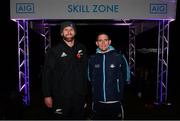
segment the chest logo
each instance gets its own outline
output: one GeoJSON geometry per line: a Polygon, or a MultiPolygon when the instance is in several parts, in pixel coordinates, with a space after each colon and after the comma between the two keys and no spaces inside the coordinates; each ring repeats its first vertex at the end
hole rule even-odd
{"type": "Polygon", "coordinates": [[[83,54],[82,50],[78,50],[78,54],[77,52],[76,56],[79,60],[83,54]]]}
{"type": "Polygon", "coordinates": [[[67,55],[64,51],[61,55],[61,57],[66,57],[67,55]]]}
{"type": "Polygon", "coordinates": [[[94,67],[96,68],[100,68],[100,64],[95,64],[94,67]]]}
{"type": "Polygon", "coordinates": [[[116,65],[112,64],[111,63],[110,68],[115,68],[115,66],[116,65]]]}

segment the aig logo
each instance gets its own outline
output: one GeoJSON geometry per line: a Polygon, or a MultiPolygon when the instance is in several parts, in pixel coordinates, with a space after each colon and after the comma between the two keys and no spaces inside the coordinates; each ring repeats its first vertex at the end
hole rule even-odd
{"type": "Polygon", "coordinates": [[[16,13],[34,13],[34,3],[16,3],[16,13]]]}
{"type": "Polygon", "coordinates": [[[167,4],[150,4],[150,13],[153,14],[167,14],[167,4]]]}

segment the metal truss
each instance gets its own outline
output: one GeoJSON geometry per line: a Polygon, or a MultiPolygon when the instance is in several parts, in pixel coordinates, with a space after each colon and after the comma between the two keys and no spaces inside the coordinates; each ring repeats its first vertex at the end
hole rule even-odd
{"type": "Polygon", "coordinates": [[[48,48],[52,47],[51,46],[51,42],[50,39],[51,41],[50,37],[51,39],[50,33],[50,29],[48,23],[44,20],[42,20],[42,23],[43,27],[42,25],[43,32],[42,30],[41,36],[43,36],[44,40],[44,52],[47,53],[48,48]]]}
{"type": "Polygon", "coordinates": [[[171,104],[167,102],[168,90],[168,63],[169,47],[169,25],[170,21],[168,20],[160,20],[159,23],[158,40],[158,52],[157,69],[157,83],[156,100],[156,104],[171,104]]]}
{"type": "Polygon", "coordinates": [[[28,20],[17,20],[18,36],[18,59],[19,75],[19,91],[21,94],[23,99],[23,103],[26,105],[29,105],[30,103],[30,92],[29,83],[30,85],[29,78],[29,43],[28,26],[28,20]]]}
{"type": "MultiPolygon", "coordinates": [[[[169,40],[169,25],[170,21],[166,20],[160,20],[159,22],[158,43],[158,51],[157,72],[157,82],[156,99],[156,103],[159,104],[166,103],[167,101],[167,97],[168,87],[167,89],[168,83],[168,68],[169,40]]],[[[30,103],[30,96],[29,83],[30,85],[29,78],[29,51],[28,24],[28,20],[17,20],[18,30],[18,56],[19,76],[19,93],[20,91],[23,97],[23,101],[25,105],[29,105],[30,103]]],[[[130,23],[129,26],[129,63],[131,75],[131,80],[134,79],[135,73],[135,54],[136,56],[135,49],[135,27],[134,25],[130,23]]],[[[51,46],[50,37],[50,30],[49,26],[52,24],[43,20],[42,20],[42,30],[40,34],[44,37],[44,50],[46,54],[48,48],[51,46]]]]}
{"type": "MultiPolygon", "coordinates": [[[[17,20],[18,36],[18,60],[19,78],[19,92],[21,93],[23,102],[26,106],[30,104],[30,88],[29,71],[29,35],[28,28],[29,30],[28,20],[17,20]]],[[[43,20],[42,22],[41,31],[38,32],[44,37],[44,52],[46,53],[48,48],[49,48],[51,44],[50,43],[50,30],[48,24],[43,20]]]]}
{"type": "Polygon", "coordinates": [[[131,75],[131,80],[134,79],[135,73],[135,26],[134,25],[130,25],[129,28],[129,63],[131,75]]]}

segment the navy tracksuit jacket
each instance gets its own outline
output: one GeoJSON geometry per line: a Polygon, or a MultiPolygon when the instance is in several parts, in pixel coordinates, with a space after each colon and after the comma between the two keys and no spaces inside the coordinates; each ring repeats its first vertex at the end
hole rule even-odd
{"type": "Polygon", "coordinates": [[[111,45],[109,48],[111,50],[106,53],[100,53],[100,51],[98,48],[96,54],[91,56],[88,63],[88,77],[91,82],[92,86],[92,88],[93,100],[96,101],[106,102],[111,101],[121,101],[123,93],[123,89],[125,82],[130,80],[130,73],[128,64],[124,56],[120,53],[115,50],[114,49],[111,45]]]}

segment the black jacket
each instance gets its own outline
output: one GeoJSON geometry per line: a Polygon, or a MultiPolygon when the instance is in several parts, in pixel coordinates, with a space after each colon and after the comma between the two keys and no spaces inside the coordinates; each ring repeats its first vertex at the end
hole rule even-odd
{"type": "Polygon", "coordinates": [[[75,43],[73,47],[72,48],[68,46],[67,45],[63,40],[61,43],[54,47],[49,49],[46,56],[43,70],[42,85],[43,93],[44,97],[52,96],[54,103],[64,102],[67,98],[76,97],[83,97],[86,95],[87,91],[87,79],[86,75],[87,71],[86,65],[87,67],[87,59],[85,46],[75,41],[75,43]]]}

